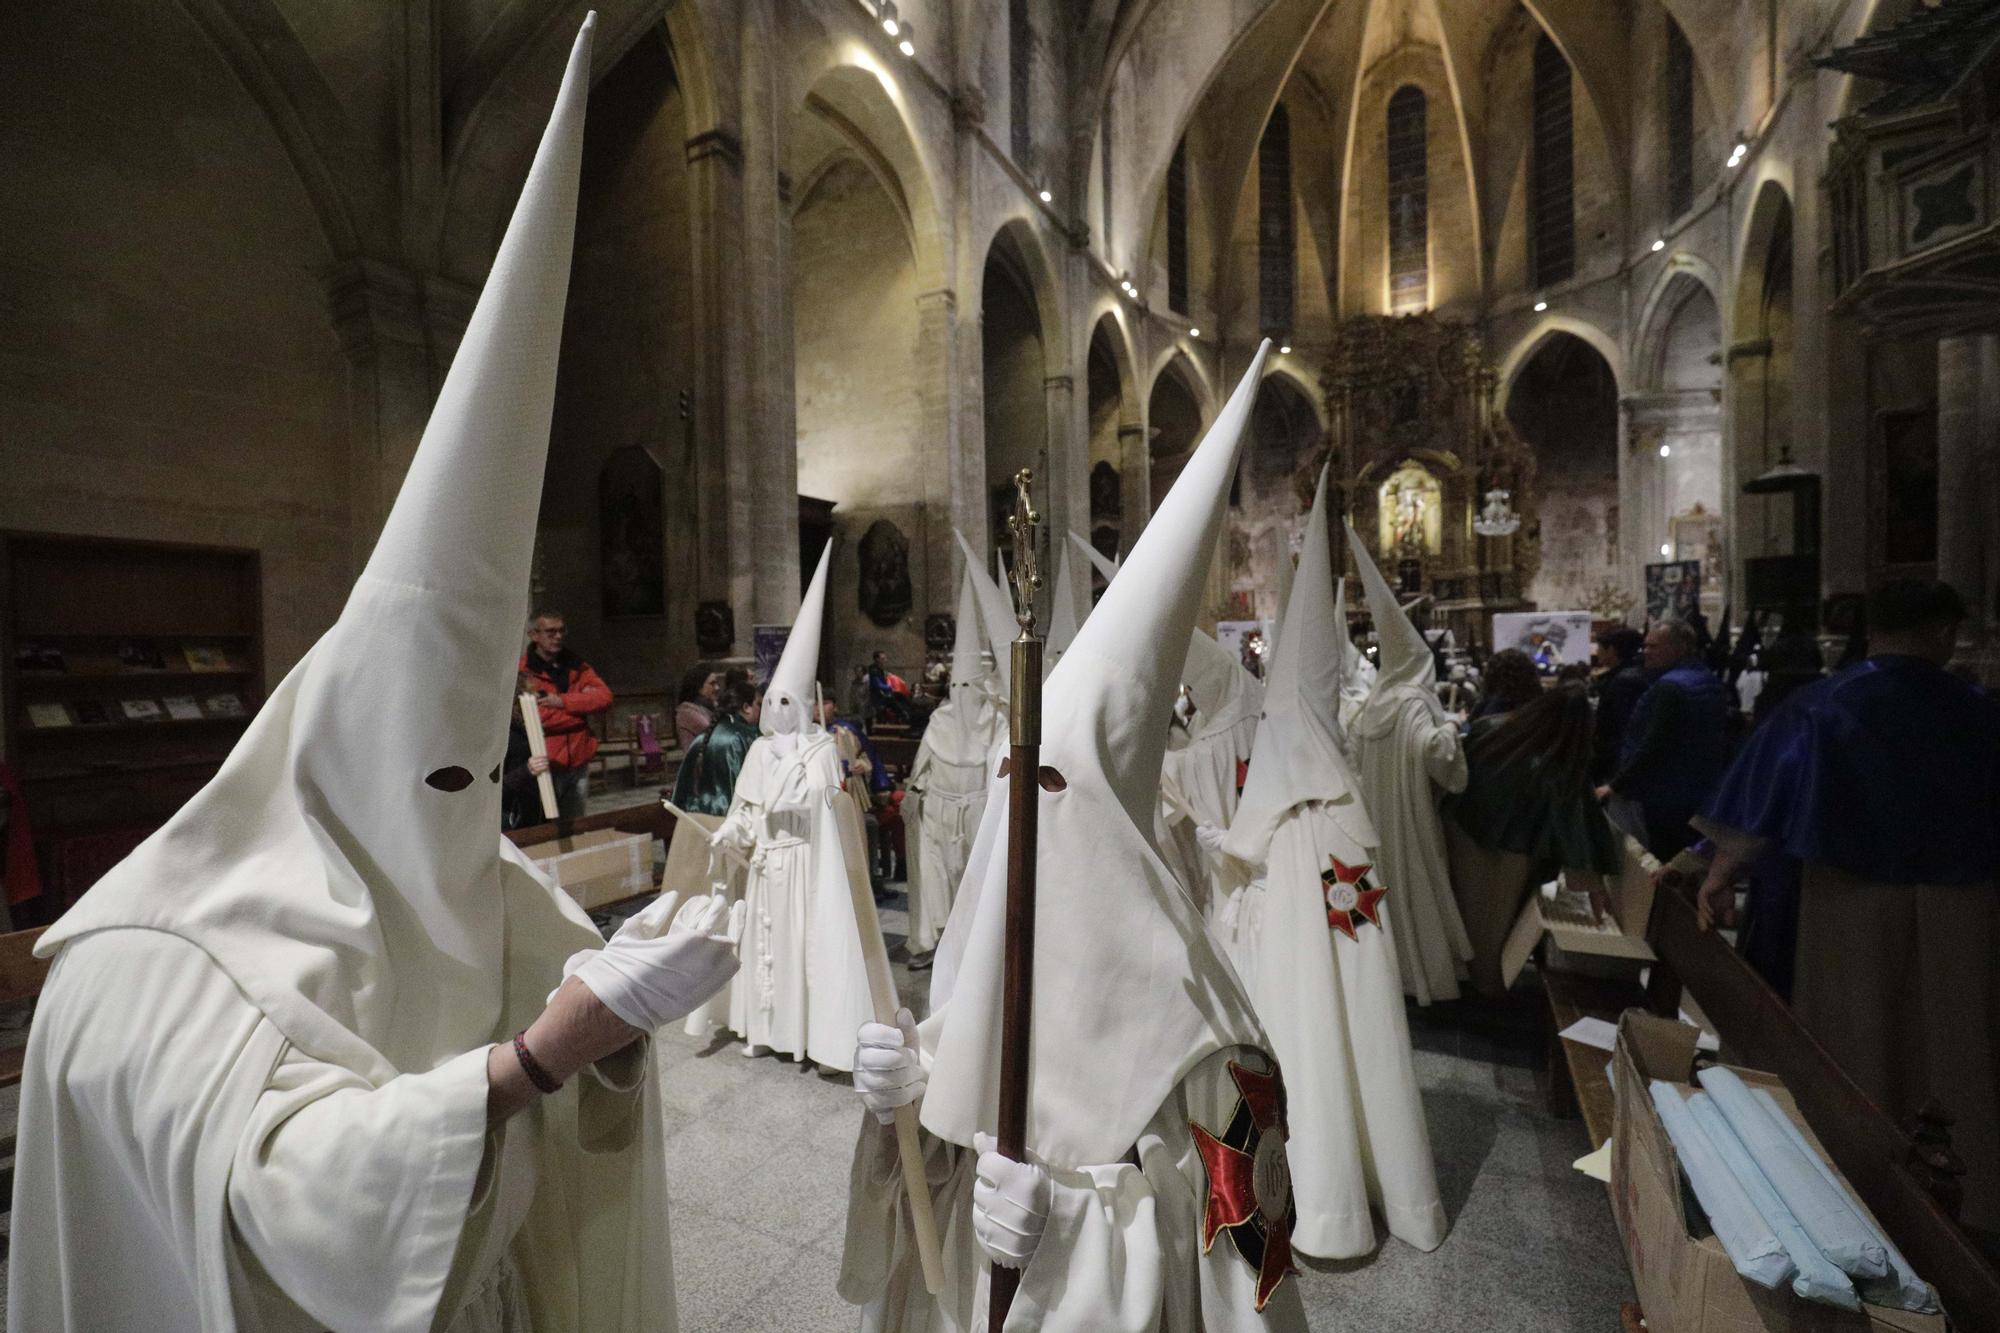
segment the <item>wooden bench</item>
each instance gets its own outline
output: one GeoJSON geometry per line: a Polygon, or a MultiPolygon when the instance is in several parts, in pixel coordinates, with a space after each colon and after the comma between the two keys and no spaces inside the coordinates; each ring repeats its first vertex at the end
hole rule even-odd
{"type": "Polygon", "coordinates": [[[1921,1276],[1935,1286],[1958,1333],[2000,1333],[2000,1266],[1979,1248],[1953,1217],[1955,1178],[1931,1167],[1932,1151],[1862,1092],[1780,998],[1721,935],[1699,929],[1693,897],[1698,882],[1677,863],[1664,879],[1654,901],[1646,937],[1660,958],[1649,979],[1645,1007],[1661,1016],[1676,1016],[1684,991],[1698,1001],[1730,1061],[1780,1076],[1830,1157],[1921,1276]]]}
{"type": "Polygon", "coordinates": [[[1581,1114],[1594,1151],[1611,1138],[1614,1116],[1614,1094],[1607,1072],[1610,1054],[1596,1047],[1561,1038],[1559,1034],[1580,1019],[1592,1016],[1616,1026],[1624,1010],[1642,1003],[1645,995],[1638,986],[1543,968],[1539,973],[1550,1007],[1547,1103],[1551,1114],[1564,1119],[1581,1114]]]}

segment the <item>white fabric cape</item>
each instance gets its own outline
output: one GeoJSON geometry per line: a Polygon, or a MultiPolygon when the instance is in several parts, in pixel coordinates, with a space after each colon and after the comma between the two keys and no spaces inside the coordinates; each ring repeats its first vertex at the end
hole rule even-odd
{"type": "Polygon", "coordinates": [[[980,648],[985,641],[973,566],[969,563],[962,572],[949,696],[931,715],[907,779],[903,811],[906,824],[910,951],[921,954],[936,948],[984,810],[990,769],[987,759],[1003,735],[1005,718],[992,693],[992,676],[981,661],[980,648]]]}
{"type": "Polygon", "coordinates": [[[790,753],[781,752],[780,737],[760,737],[747,752],[730,808],[715,836],[750,861],[743,888],[746,913],[739,973],[730,981],[726,1024],[752,1048],[764,1048],[840,1071],[851,1071],[856,1029],[873,1018],[848,872],[829,797],[840,788],[839,762],[833,738],[817,730],[799,738],[790,753]]]}
{"type": "Polygon", "coordinates": [[[1443,828],[1437,805],[1439,793],[1463,791],[1468,774],[1456,725],[1436,699],[1434,660],[1350,525],[1346,532],[1381,643],[1382,663],[1368,700],[1355,718],[1351,739],[1362,783],[1381,836],[1380,871],[1398,899],[1391,920],[1405,992],[1424,1004],[1456,998],[1473,951],[1451,888],[1443,828]]]}

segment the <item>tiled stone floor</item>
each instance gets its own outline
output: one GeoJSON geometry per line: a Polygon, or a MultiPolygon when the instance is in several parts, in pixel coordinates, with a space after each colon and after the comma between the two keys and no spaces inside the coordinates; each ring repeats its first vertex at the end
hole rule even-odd
{"type": "MultiPolygon", "coordinates": [[[[1617,1304],[1633,1297],[1603,1188],[1570,1168],[1588,1146],[1579,1122],[1551,1120],[1541,1108],[1533,1071],[1537,1039],[1531,1003],[1499,1009],[1451,1006],[1411,1013],[1416,1062],[1451,1231],[1441,1249],[1427,1256],[1391,1240],[1368,1260],[1310,1267],[1299,1278],[1313,1329],[1350,1333],[1598,1333],[1617,1328],[1617,1304]]],[[[669,1150],[675,1266],[684,1333],[846,1333],[859,1319],[834,1291],[858,1106],[846,1079],[770,1057],[744,1059],[739,1043],[699,1043],[674,1029],[660,1037],[672,1121],[669,1150]]],[[[899,896],[883,910],[884,929],[898,958],[905,921],[899,896]]],[[[14,1131],[16,1090],[0,1090],[0,1134],[14,1131]]],[[[904,994],[922,995],[928,974],[911,978],[897,966],[904,994]]]]}
{"type": "MultiPolygon", "coordinates": [[[[1539,1040],[1532,1005],[1524,1002],[1496,1010],[1454,1006],[1412,1013],[1413,1043],[1451,1231],[1441,1249],[1427,1256],[1391,1240],[1368,1260],[1309,1268],[1300,1279],[1313,1329],[1357,1333],[1593,1333],[1616,1329],[1618,1305],[1633,1295],[1603,1187],[1571,1169],[1589,1145],[1579,1122],[1551,1120],[1542,1109],[1533,1071],[1539,1040]]],[[[859,1321],[835,1294],[849,1165],[859,1112],[847,1081],[772,1058],[744,1059],[735,1041],[711,1048],[674,1032],[660,1042],[673,1106],[682,1116],[670,1132],[675,1255],[683,1327],[690,1333],[768,1333],[853,1329],[859,1321]]],[[[905,923],[899,898],[882,913],[895,957],[905,923]]],[[[921,995],[929,979],[918,973],[914,989],[898,967],[905,995],[921,995]]]]}

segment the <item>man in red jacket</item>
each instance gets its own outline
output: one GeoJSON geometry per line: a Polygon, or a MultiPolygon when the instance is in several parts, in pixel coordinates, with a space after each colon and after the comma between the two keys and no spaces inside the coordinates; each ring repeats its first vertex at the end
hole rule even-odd
{"type": "Polygon", "coordinates": [[[528,625],[529,649],[521,658],[520,669],[539,694],[539,710],[560,816],[571,819],[584,813],[588,790],[587,767],[599,746],[586,718],[611,707],[612,692],[593,668],[565,646],[566,626],[560,611],[537,610],[528,625]]]}

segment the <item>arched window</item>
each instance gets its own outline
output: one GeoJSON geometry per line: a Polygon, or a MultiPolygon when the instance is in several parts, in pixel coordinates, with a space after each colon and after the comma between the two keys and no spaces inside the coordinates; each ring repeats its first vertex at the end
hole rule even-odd
{"type": "Polygon", "coordinates": [[[1282,103],[1274,108],[1259,145],[1259,282],[1261,327],[1265,332],[1281,333],[1290,329],[1293,319],[1295,284],[1295,242],[1288,113],[1282,103]]]}
{"type": "Polygon", "coordinates": [[[1571,73],[1567,60],[1545,32],[1535,44],[1533,59],[1533,121],[1534,136],[1530,238],[1533,281],[1538,288],[1567,280],[1574,272],[1575,251],[1573,206],[1574,182],[1571,73]]]}
{"type": "Polygon", "coordinates": [[[1174,312],[1185,314],[1189,310],[1188,203],[1184,138],[1176,147],[1169,165],[1166,189],[1166,229],[1169,307],[1174,312]]]}
{"type": "Polygon", "coordinates": [[[1389,309],[1396,314],[1420,312],[1429,306],[1427,176],[1427,100],[1421,89],[1409,84],[1393,93],[1387,106],[1386,133],[1389,309]]]}
{"type": "Polygon", "coordinates": [[[1032,154],[1031,113],[1031,83],[1033,35],[1028,0],[1009,0],[1009,116],[1011,148],[1016,164],[1027,165],[1032,154]]]}
{"type": "Polygon", "coordinates": [[[1666,33],[1664,106],[1665,132],[1663,138],[1666,153],[1665,172],[1669,214],[1675,218],[1692,208],[1694,193],[1695,131],[1694,115],[1695,103],[1694,59],[1690,43],[1681,28],[1671,15],[1666,15],[1666,33]]]}

